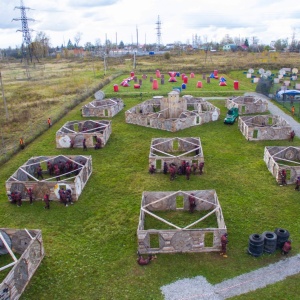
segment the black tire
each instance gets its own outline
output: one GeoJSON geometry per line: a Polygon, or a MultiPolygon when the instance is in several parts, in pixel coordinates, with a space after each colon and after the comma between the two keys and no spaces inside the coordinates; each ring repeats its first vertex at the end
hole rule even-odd
{"type": "Polygon", "coordinates": [[[290,234],[288,230],[281,228],[276,228],[274,232],[276,233],[277,237],[277,249],[281,249],[286,241],[289,239],[290,234]]]}
{"type": "Polygon", "coordinates": [[[253,256],[257,257],[263,254],[264,244],[264,237],[260,234],[254,233],[256,234],[251,234],[249,237],[249,242],[248,253],[252,255],[253,256]]]}
{"type": "Polygon", "coordinates": [[[264,238],[264,252],[268,253],[270,254],[275,252],[277,248],[277,236],[275,232],[265,231],[262,235],[264,238]]]}

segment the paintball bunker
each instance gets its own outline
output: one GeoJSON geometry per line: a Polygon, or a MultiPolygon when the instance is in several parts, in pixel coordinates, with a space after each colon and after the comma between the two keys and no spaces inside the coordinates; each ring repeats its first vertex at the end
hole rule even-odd
{"type": "Polygon", "coordinates": [[[298,176],[300,176],[300,147],[295,147],[291,146],[287,147],[281,146],[266,146],[264,152],[264,160],[266,164],[268,169],[271,173],[276,179],[279,184],[281,183],[280,172],[283,169],[285,169],[287,173],[287,177],[286,180],[287,184],[295,184],[298,176]]]}
{"type": "Polygon", "coordinates": [[[102,148],[106,144],[109,138],[112,131],[111,126],[111,121],[105,120],[90,120],[86,121],[70,121],[63,125],[56,133],[56,148],[70,148],[71,142],[72,142],[74,148],[83,148],[83,139],[86,139],[86,146],[89,148],[93,148],[96,143],[98,138],[100,138],[102,148]]]}
{"type": "Polygon", "coordinates": [[[113,117],[123,109],[124,105],[123,101],[119,98],[110,98],[112,99],[95,100],[83,106],[81,111],[83,117],[113,117]]]}
{"type": "Polygon", "coordinates": [[[154,96],[152,100],[147,100],[125,112],[126,122],[132,124],[164,130],[173,132],[212,121],[218,120],[220,113],[219,109],[201,98],[195,98],[189,95],[186,95],[180,98],[179,92],[174,90],[168,94],[167,98],[160,96],[154,96]]]}
{"type": "Polygon", "coordinates": [[[176,191],[154,192],[143,192],[140,213],[139,222],[137,231],[138,245],[139,252],[143,254],[150,253],[202,252],[220,251],[221,247],[220,238],[227,231],[220,204],[215,190],[194,190],[190,191],[176,191]],[[175,224],[159,216],[160,215],[167,212],[173,214],[173,219],[177,221],[177,214],[188,216],[188,220],[193,219],[192,223],[181,226],[175,224]],[[189,202],[188,198],[192,192],[196,200],[196,206],[193,214],[189,214],[189,202]],[[157,224],[161,224],[163,229],[153,228],[154,223],[150,224],[152,218],[157,224]],[[215,228],[208,225],[215,224],[215,228]],[[200,228],[201,223],[204,227],[200,228]]]}
{"type": "Polygon", "coordinates": [[[253,141],[264,140],[285,140],[289,138],[292,129],[285,119],[280,116],[272,115],[257,115],[253,116],[240,116],[238,120],[238,125],[240,130],[247,140],[253,141]]]}
{"type": "Polygon", "coordinates": [[[201,143],[200,138],[193,137],[189,137],[183,138],[176,137],[174,138],[153,138],[151,142],[149,158],[149,167],[153,164],[157,172],[163,172],[164,161],[168,164],[174,163],[175,165],[180,166],[182,161],[189,162],[190,166],[193,163],[197,163],[197,167],[200,162],[204,162],[204,158],[201,143]]]}
{"type": "Polygon", "coordinates": [[[238,108],[239,112],[239,115],[248,114],[259,113],[263,113],[268,111],[268,104],[267,100],[258,97],[250,96],[238,96],[238,97],[227,99],[225,105],[228,109],[234,107],[238,108]]]}
{"type": "Polygon", "coordinates": [[[33,191],[34,200],[42,200],[45,193],[49,194],[49,199],[59,201],[59,189],[64,188],[65,190],[70,189],[72,193],[72,197],[75,202],[79,197],[83,189],[92,173],[92,157],[90,156],[76,155],[78,156],[70,155],[66,156],[62,155],[56,156],[44,156],[32,157],[15,172],[6,182],[6,192],[10,201],[10,194],[15,191],[21,192],[22,200],[29,200],[27,193],[27,191],[30,187],[33,191]],[[47,162],[49,162],[53,165],[57,164],[58,165],[65,164],[66,162],[70,163],[74,166],[73,170],[66,173],[62,173],[58,176],[52,175],[48,175],[47,168],[47,162]],[[44,180],[37,179],[37,168],[39,165],[42,167],[44,180]],[[77,169],[74,168],[77,165],[77,169]],[[60,180],[56,180],[60,178],[60,180]]]}
{"type": "Polygon", "coordinates": [[[19,299],[35,272],[38,268],[45,254],[43,244],[41,230],[22,230],[16,229],[0,228],[0,246],[1,254],[10,254],[13,261],[5,266],[0,266],[1,271],[5,269],[14,266],[9,272],[0,285],[0,299],[6,300],[13,299],[19,299]],[[20,255],[19,259],[16,258],[14,252],[20,255]]]}

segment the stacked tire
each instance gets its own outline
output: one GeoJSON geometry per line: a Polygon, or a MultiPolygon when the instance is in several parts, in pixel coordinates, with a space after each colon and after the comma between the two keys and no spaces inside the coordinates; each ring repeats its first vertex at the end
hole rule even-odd
{"type": "Polygon", "coordinates": [[[264,239],[264,247],[263,251],[266,253],[267,253],[271,254],[275,252],[277,248],[277,234],[274,232],[268,231],[264,231],[262,235],[264,239]]]}
{"type": "Polygon", "coordinates": [[[274,231],[277,236],[277,249],[282,249],[283,246],[286,241],[288,241],[290,234],[288,230],[281,228],[276,228],[275,231],[274,231]]]}
{"type": "Polygon", "coordinates": [[[253,256],[258,257],[263,254],[264,246],[264,239],[263,235],[255,233],[249,236],[249,240],[248,253],[252,255],[253,256]]]}

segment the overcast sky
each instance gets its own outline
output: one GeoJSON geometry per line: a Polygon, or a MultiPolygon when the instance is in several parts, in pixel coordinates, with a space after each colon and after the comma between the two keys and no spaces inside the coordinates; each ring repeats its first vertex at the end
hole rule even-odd
{"type": "MultiPolygon", "coordinates": [[[[289,38],[290,43],[294,31],[298,40],[300,40],[300,1],[294,0],[253,0],[249,1],[235,0],[222,1],[212,0],[201,1],[197,0],[23,0],[24,6],[32,9],[26,11],[27,17],[36,21],[28,21],[29,28],[35,30],[31,32],[33,41],[37,31],[43,31],[49,37],[52,46],[66,45],[69,39],[74,43],[74,38],[77,32],[83,33],[79,45],[83,46],[87,42],[94,44],[98,38],[104,44],[106,37],[113,43],[134,43],[138,40],[140,44],[157,42],[157,23],[159,15],[161,23],[161,43],[165,44],[179,41],[183,43],[192,42],[193,36],[197,35],[201,37],[202,42],[219,42],[227,33],[232,37],[248,38],[250,43],[256,36],[260,43],[269,44],[273,40],[289,38]]],[[[12,21],[12,18],[21,18],[21,10],[14,7],[20,7],[20,0],[0,0],[0,48],[20,46],[22,42],[22,33],[16,31],[22,28],[21,21],[12,21]]]]}

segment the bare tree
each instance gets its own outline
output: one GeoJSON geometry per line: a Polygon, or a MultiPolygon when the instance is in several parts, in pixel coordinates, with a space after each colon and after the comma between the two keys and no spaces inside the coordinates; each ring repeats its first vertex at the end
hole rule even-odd
{"type": "Polygon", "coordinates": [[[74,39],[76,47],[79,47],[80,39],[81,41],[82,33],[81,32],[77,32],[75,36],[74,35],[74,39]]]}

